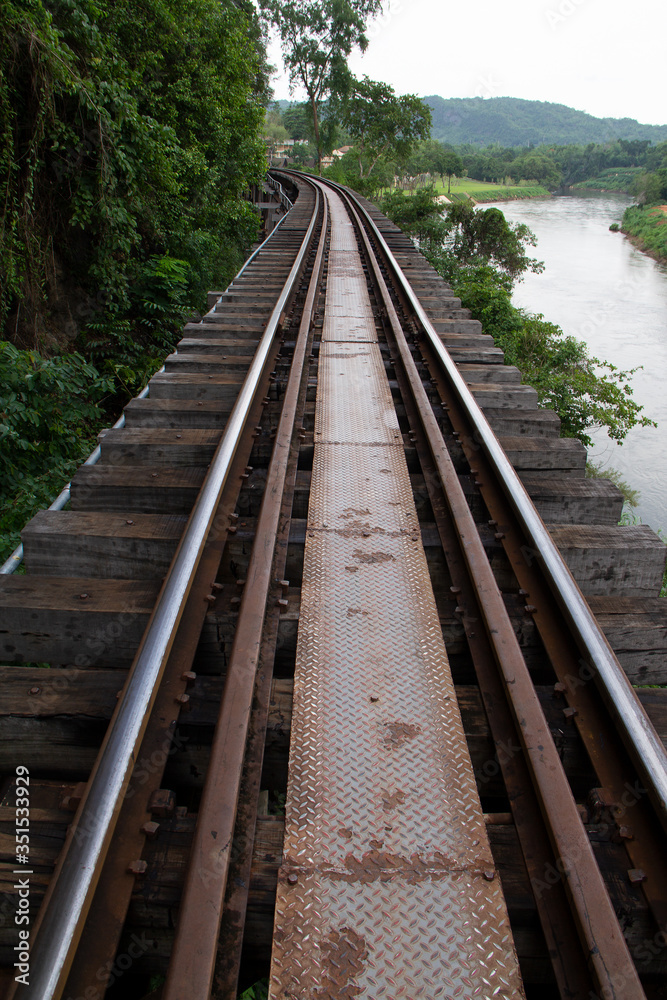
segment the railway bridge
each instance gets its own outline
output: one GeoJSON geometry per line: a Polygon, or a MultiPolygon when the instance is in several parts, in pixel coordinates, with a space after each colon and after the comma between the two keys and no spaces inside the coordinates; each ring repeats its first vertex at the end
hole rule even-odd
{"type": "Polygon", "coordinates": [[[656,1000],[667,996],[667,716],[666,605],[660,597],[666,547],[647,526],[619,526],[622,497],[611,481],[584,478],[585,450],[577,440],[560,438],[558,416],[537,406],[537,397],[406,236],[366,201],[334,185],[283,170],[271,179],[285,211],[227,289],[212,294],[203,320],[186,324],[180,344],[55,503],[25,526],[21,551],[0,575],[0,878],[0,987],[7,998],[231,999],[266,978],[270,1000],[392,1000],[490,998],[656,1000]]]}

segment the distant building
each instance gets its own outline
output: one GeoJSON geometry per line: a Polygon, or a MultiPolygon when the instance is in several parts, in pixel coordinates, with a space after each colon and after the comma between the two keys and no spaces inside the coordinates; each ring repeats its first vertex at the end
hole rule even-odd
{"type": "Polygon", "coordinates": [[[290,155],[295,144],[295,140],[290,139],[286,140],[276,141],[267,136],[263,137],[267,147],[267,157],[271,166],[283,166],[287,165],[287,159],[290,155]]]}

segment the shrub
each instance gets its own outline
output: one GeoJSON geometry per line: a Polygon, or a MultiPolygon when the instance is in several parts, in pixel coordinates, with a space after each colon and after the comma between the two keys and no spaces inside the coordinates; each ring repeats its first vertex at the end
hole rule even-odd
{"type": "Polygon", "coordinates": [[[23,351],[6,342],[0,342],[0,526],[2,537],[0,559],[4,560],[18,543],[18,534],[25,521],[41,506],[48,506],[54,495],[68,480],[82,459],[95,446],[95,435],[104,420],[103,402],[112,389],[112,380],[103,376],[78,353],[47,359],[32,351],[23,351]]]}

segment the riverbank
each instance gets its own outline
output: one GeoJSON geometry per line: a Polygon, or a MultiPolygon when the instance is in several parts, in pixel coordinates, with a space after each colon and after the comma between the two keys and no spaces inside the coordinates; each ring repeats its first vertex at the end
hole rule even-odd
{"type": "Polygon", "coordinates": [[[570,335],[586,342],[592,356],[605,359],[623,371],[640,366],[630,381],[634,399],[643,406],[645,415],[658,422],[658,428],[632,428],[621,448],[610,439],[603,427],[591,434],[595,443],[588,453],[591,461],[617,469],[625,481],[640,492],[639,504],[631,514],[655,529],[667,529],[667,395],[664,391],[664,373],[667,369],[667,269],[624,239],[608,230],[610,222],[619,221],[631,203],[623,194],[582,192],[582,196],[567,195],[544,201],[515,202],[501,207],[509,221],[526,224],[539,238],[535,253],[546,264],[543,274],[527,273],[514,290],[512,303],[532,313],[543,313],[570,335]]]}
{"type": "Polygon", "coordinates": [[[626,209],[621,226],[621,230],[632,244],[652,258],[660,263],[667,264],[667,205],[641,206],[633,205],[626,209]]]}
{"type": "Polygon", "coordinates": [[[528,200],[529,199],[546,199],[552,197],[551,193],[546,189],[538,185],[533,187],[507,187],[503,189],[492,188],[481,192],[473,196],[473,200],[478,204],[483,204],[499,202],[528,200]]]}
{"type": "Polygon", "coordinates": [[[573,194],[588,191],[604,193],[610,192],[619,193],[629,193],[633,183],[643,171],[643,167],[627,167],[623,168],[607,168],[594,177],[570,186],[569,191],[573,194]]]}
{"type": "Polygon", "coordinates": [[[439,195],[444,196],[451,202],[472,200],[475,204],[479,204],[539,198],[550,198],[551,194],[547,189],[539,185],[506,185],[489,183],[463,177],[452,182],[451,191],[446,190],[449,185],[441,183],[436,184],[436,190],[439,195]]]}

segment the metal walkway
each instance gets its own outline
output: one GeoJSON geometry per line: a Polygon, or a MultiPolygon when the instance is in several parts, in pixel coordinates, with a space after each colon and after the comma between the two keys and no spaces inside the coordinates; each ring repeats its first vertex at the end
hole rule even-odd
{"type": "Polygon", "coordinates": [[[325,319],[320,355],[314,455],[297,654],[284,857],[279,880],[270,997],[277,998],[360,998],[383,1000],[447,997],[521,997],[523,993],[500,881],[496,876],[432,591],[399,426],[376,335],[373,314],[353,228],[339,197],[330,195],[332,223],[325,319]]]}

